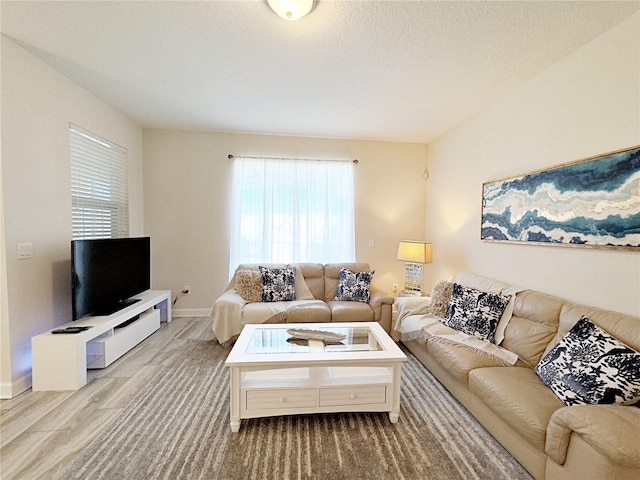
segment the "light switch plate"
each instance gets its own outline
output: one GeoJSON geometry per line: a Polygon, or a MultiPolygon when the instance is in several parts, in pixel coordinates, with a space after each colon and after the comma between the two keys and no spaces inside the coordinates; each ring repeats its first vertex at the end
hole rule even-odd
{"type": "Polygon", "coordinates": [[[17,259],[28,259],[33,257],[33,244],[31,243],[18,243],[17,246],[17,259]]]}

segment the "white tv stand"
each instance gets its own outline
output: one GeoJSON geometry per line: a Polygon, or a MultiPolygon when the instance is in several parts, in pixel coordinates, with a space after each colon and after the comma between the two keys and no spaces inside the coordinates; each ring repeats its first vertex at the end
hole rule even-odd
{"type": "Polygon", "coordinates": [[[56,328],[90,326],[90,329],[74,334],[53,334],[49,331],[32,338],[32,377],[33,391],[47,391],[76,390],[87,384],[87,368],[104,368],[160,328],[160,321],[171,322],[171,292],[149,290],[133,297],[139,301],[111,315],[87,317],[62,325],[56,328]],[[122,329],[117,327],[136,317],[140,317],[122,329]]]}

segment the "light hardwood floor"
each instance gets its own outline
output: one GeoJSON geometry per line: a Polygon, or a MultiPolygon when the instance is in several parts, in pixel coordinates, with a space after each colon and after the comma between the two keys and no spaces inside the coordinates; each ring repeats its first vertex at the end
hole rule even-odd
{"type": "Polygon", "coordinates": [[[67,469],[81,451],[93,442],[110,423],[125,411],[127,404],[154,376],[164,363],[170,362],[177,346],[190,339],[210,340],[214,338],[211,329],[211,320],[207,317],[176,318],[168,324],[163,323],[160,329],[121,358],[105,369],[88,371],[88,384],[79,390],[70,392],[34,392],[30,390],[10,400],[0,400],[0,479],[5,480],[55,479],[67,469]]]}

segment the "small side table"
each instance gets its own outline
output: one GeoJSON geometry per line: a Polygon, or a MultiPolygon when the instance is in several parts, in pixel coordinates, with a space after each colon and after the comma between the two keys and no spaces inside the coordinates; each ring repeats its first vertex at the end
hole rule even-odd
{"type": "Polygon", "coordinates": [[[401,290],[400,292],[399,290],[397,297],[424,297],[429,296],[429,293],[425,292],[421,292],[409,290],[401,290]]]}

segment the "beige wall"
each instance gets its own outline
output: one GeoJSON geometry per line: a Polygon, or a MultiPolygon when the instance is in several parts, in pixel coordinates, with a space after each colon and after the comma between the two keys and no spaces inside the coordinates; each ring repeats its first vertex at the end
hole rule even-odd
{"type": "Polygon", "coordinates": [[[142,180],[142,131],[140,127],[45,64],[3,35],[1,48],[2,74],[1,82],[2,198],[6,263],[0,271],[5,275],[0,287],[6,282],[6,295],[0,295],[2,366],[0,382],[0,396],[8,397],[30,387],[31,356],[30,337],[71,320],[70,277],[71,204],[69,170],[69,122],[74,123],[127,148],[129,165],[130,221],[132,235],[143,235],[142,180]],[[33,243],[33,259],[16,260],[16,243],[33,243]]]}
{"type": "Polygon", "coordinates": [[[484,113],[458,127],[429,146],[429,166],[432,174],[428,184],[427,233],[434,242],[434,264],[427,269],[430,283],[463,270],[484,274],[523,286],[555,294],[570,300],[640,316],[640,252],[627,251],[488,243],[479,241],[482,183],[640,144],[640,16],[636,14],[503,98],[484,113]]]}
{"type": "Polygon", "coordinates": [[[398,240],[422,238],[424,232],[426,183],[422,176],[426,166],[426,145],[378,142],[165,130],[144,130],[145,231],[152,237],[153,263],[152,281],[155,288],[171,289],[175,295],[186,285],[190,285],[193,293],[180,298],[174,308],[177,313],[207,313],[214,300],[223,292],[228,282],[229,242],[229,219],[227,211],[232,165],[227,154],[293,157],[359,159],[355,172],[356,226],[356,251],[358,261],[367,262],[376,270],[374,283],[390,292],[396,282],[402,288],[404,275],[403,264],[395,260],[398,240]],[[375,246],[369,249],[368,240],[374,240],[375,246]]]}

